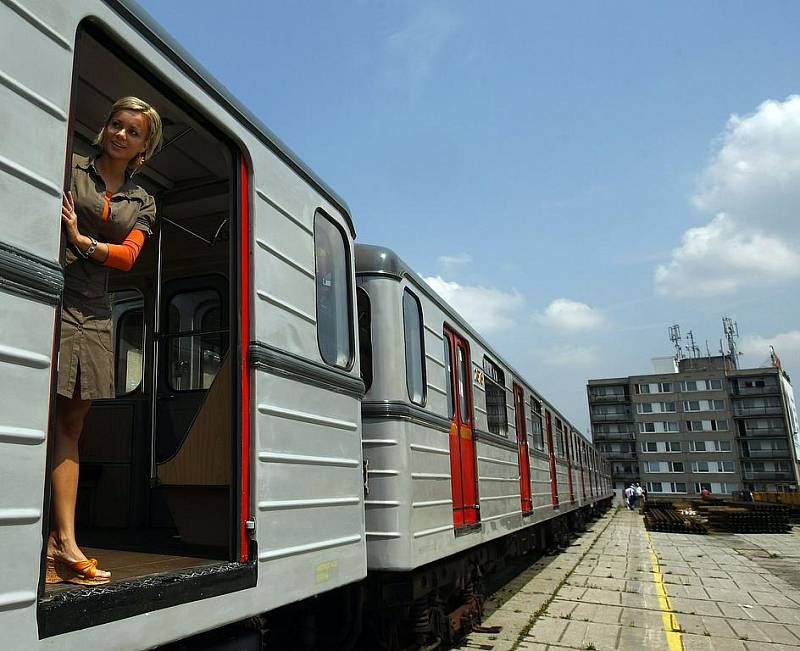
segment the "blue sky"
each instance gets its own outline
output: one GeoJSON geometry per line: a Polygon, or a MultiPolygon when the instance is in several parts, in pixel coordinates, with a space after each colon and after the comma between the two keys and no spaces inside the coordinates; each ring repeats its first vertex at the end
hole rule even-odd
{"type": "Polygon", "coordinates": [[[798,86],[800,4],[790,2],[616,3],[466,2],[228,2],[223,13],[218,2],[144,0],[141,4],[196,58],[346,199],[354,215],[359,241],[390,245],[477,325],[490,342],[585,432],[589,423],[584,388],[587,378],[651,372],[650,357],[671,354],[666,328],[676,322],[715,354],[722,334],[722,315],[738,320],[745,365],[762,364],[773,342],[789,372],[800,372],[800,301],[796,298],[800,270],[800,102],[798,86]]]}

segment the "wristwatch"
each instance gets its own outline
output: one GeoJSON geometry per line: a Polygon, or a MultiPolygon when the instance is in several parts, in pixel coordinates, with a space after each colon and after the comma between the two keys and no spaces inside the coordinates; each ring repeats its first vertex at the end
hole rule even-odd
{"type": "Polygon", "coordinates": [[[81,254],[85,259],[89,259],[92,254],[96,250],[98,243],[96,239],[90,236],[90,245],[85,251],[81,251],[78,249],[81,254]]]}

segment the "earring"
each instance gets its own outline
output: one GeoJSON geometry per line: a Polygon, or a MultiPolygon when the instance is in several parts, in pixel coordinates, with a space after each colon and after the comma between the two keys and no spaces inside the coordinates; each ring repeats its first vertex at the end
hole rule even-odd
{"type": "Polygon", "coordinates": [[[145,162],[145,155],[142,151],[137,158],[137,163],[139,166],[143,166],[145,162]]]}

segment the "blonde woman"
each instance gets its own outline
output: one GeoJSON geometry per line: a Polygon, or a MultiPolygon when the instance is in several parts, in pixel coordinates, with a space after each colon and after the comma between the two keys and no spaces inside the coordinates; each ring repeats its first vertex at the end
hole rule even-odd
{"type": "Polygon", "coordinates": [[[56,411],[56,423],[51,476],[51,517],[47,551],[47,583],[67,582],[88,585],[109,583],[110,572],[98,569],[96,559],[88,559],[79,548],[75,536],[75,514],[79,471],[78,444],[86,415],[93,399],[114,398],[114,369],[111,310],[107,287],[109,269],[130,270],[147,236],[151,234],[155,219],[154,199],[133,181],[133,175],[159,147],[162,133],[161,118],[150,105],[136,97],[123,97],[111,107],[105,124],[95,139],[96,153],[87,157],[73,156],[71,191],[64,196],[62,207],[62,224],[66,235],[64,299],[63,303],[56,411]]]}

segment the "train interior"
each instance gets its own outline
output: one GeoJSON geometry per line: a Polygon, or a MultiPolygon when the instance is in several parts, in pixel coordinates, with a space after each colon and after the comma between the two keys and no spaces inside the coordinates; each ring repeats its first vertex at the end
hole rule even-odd
{"type": "MultiPolygon", "coordinates": [[[[89,557],[99,558],[99,566],[112,571],[114,583],[235,560],[234,496],[231,487],[236,471],[234,464],[235,362],[232,369],[231,351],[235,349],[236,318],[232,260],[236,206],[236,158],[226,140],[189,109],[131,57],[102,35],[86,29],[81,33],[77,53],[78,71],[74,89],[72,148],[75,153],[88,154],[110,106],[119,97],[134,94],[157,107],[164,122],[163,147],[134,179],[155,197],[158,210],[157,226],[130,272],[111,271],[110,288],[113,310],[116,397],[93,402],[80,440],[80,470],[76,519],[78,543],[89,557]]],[[[46,586],[49,594],[81,587],[65,584],[46,586]]]]}

